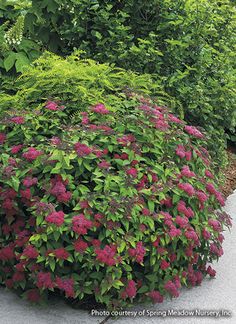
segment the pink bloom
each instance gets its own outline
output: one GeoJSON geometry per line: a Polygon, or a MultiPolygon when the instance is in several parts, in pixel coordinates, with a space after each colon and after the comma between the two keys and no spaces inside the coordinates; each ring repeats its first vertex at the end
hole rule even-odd
{"type": "Polygon", "coordinates": [[[57,287],[65,292],[67,298],[73,298],[75,297],[74,284],[74,279],[72,278],[67,278],[63,279],[59,277],[56,277],[56,283],[57,287]]]}
{"type": "Polygon", "coordinates": [[[136,246],[136,248],[132,248],[128,249],[128,253],[130,257],[134,258],[137,263],[142,263],[145,255],[146,254],[146,250],[143,246],[143,243],[142,242],[138,242],[136,246]]]}
{"type": "Polygon", "coordinates": [[[161,206],[162,205],[165,205],[166,207],[171,208],[173,205],[172,200],[173,199],[169,197],[169,198],[164,199],[160,201],[161,206]]]}
{"type": "Polygon", "coordinates": [[[168,292],[174,297],[178,297],[179,296],[179,292],[175,284],[175,283],[170,280],[164,285],[164,289],[168,292]]]}
{"type": "Polygon", "coordinates": [[[25,279],[25,274],[22,272],[15,272],[12,278],[13,282],[18,282],[26,280],[25,279]]]}
{"type": "Polygon", "coordinates": [[[131,134],[127,135],[122,136],[124,137],[118,138],[117,137],[117,142],[123,146],[127,146],[131,144],[133,142],[135,142],[135,137],[131,134]]]}
{"type": "Polygon", "coordinates": [[[185,157],[187,161],[191,161],[192,157],[192,152],[190,151],[186,151],[185,153],[185,157]]]}
{"type": "Polygon", "coordinates": [[[168,115],[170,121],[178,124],[182,124],[184,122],[175,116],[171,114],[168,115]]]}
{"type": "Polygon", "coordinates": [[[16,154],[22,149],[23,145],[21,144],[19,145],[13,146],[11,149],[11,153],[14,154],[16,154]]]}
{"type": "Polygon", "coordinates": [[[102,169],[107,169],[111,167],[111,164],[108,162],[104,160],[98,164],[98,167],[102,169]]]}
{"type": "Polygon", "coordinates": [[[220,192],[216,192],[215,195],[216,199],[217,199],[221,206],[225,206],[225,200],[220,192]]]}
{"type": "Polygon", "coordinates": [[[186,177],[189,178],[194,177],[196,176],[194,172],[190,171],[189,167],[187,166],[183,166],[182,170],[181,171],[181,175],[186,177]]]}
{"type": "Polygon", "coordinates": [[[92,149],[90,148],[85,144],[79,142],[74,145],[75,150],[79,157],[83,157],[88,155],[92,153],[92,149]]]}
{"type": "Polygon", "coordinates": [[[172,226],[169,232],[168,231],[168,235],[172,238],[177,237],[181,235],[181,230],[176,228],[177,227],[172,226]]]}
{"type": "Polygon", "coordinates": [[[197,233],[193,230],[189,230],[185,232],[185,237],[190,240],[197,241],[199,240],[197,233]]]}
{"type": "Polygon", "coordinates": [[[186,217],[182,217],[178,215],[177,214],[175,222],[182,228],[186,227],[186,226],[188,223],[188,218],[186,217]]]}
{"type": "Polygon", "coordinates": [[[205,173],[206,177],[213,179],[214,179],[214,175],[208,170],[205,170],[205,173]]]}
{"type": "Polygon", "coordinates": [[[88,248],[88,244],[84,241],[82,239],[78,239],[78,240],[74,242],[74,248],[76,252],[82,253],[88,248]]]}
{"type": "Polygon", "coordinates": [[[52,145],[57,146],[61,144],[62,142],[60,138],[55,136],[51,138],[50,141],[52,145]]]}
{"type": "Polygon", "coordinates": [[[193,210],[189,207],[187,209],[185,202],[181,200],[180,200],[177,206],[177,208],[178,212],[183,213],[186,217],[190,218],[194,216],[194,214],[193,210]]]}
{"type": "Polygon", "coordinates": [[[66,260],[67,260],[70,255],[65,249],[66,248],[57,248],[59,249],[55,249],[53,252],[53,253],[57,259],[66,260]]]}
{"type": "Polygon", "coordinates": [[[6,139],[6,134],[2,133],[0,133],[0,144],[4,144],[4,143],[6,139]]]}
{"type": "Polygon", "coordinates": [[[178,186],[178,188],[186,192],[189,196],[193,196],[195,194],[195,190],[191,184],[187,183],[179,183],[178,186]]]}
{"type": "Polygon", "coordinates": [[[184,129],[188,134],[192,135],[197,138],[203,138],[204,136],[196,127],[192,126],[185,126],[184,129]]]}
{"type": "Polygon", "coordinates": [[[203,238],[207,240],[209,240],[211,237],[211,233],[204,228],[203,227],[202,234],[203,238]]]}
{"type": "Polygon", "coordinates": [[[86,217],[82,214],[80,214],[78,215],[73,217],[72,222],[73,225],[72,226],[73,231],[77,233],[78,234],[84,235],[88,233],[86,232],[93,226],[93,222],[85,218],[86,217]]]}
{"type": "Polygon", "coordinates": [[[126,171],[127,175],[129,175],[133,177],[134,178],[138,177],[137,176],[137,172],[138,173],[137,169],[133,168],[131,168],[126,171]]]}
{"type": "Polygon", "coordinates": [[[13,117],[9,120],[12,122],[16,124],[24,124],[25,121],[24,117],[18,116],[14,117],[13,117]]]}
{"type": "Polygon", "coordinates": [[[34,161],[38,157],[43,154],[43,152],[36,149],[32,147],[30,147],[22,156],[27,160],[30,162],[34,161]]]}
{"type": "Polygon", "coordinates": [[[91,207],[89,206],[89,202],[87,200],[83,200],[81,201],[80,202],[80,206],[83,210],[84,209],[91,207]]]}
{"type": "Polygon", "coordinates": [[[67,192],[62,193],[57,196],[57,198],[58,202],[65,203],[66,203],[70,200],[72,196],[71,192],[67,191],[67,192]]]}
{"type": "Polygon", "coordinates": [[[219,221],[214,219],[209,219],[208,221],[208,225],[212,227],[214,231],[218,231],[218,233],[221,229],[221,225],[219,221]]]}
{"type": "Polygon", "coordinates": [[[213,270],[211,266],[208,266],[207,271],[207,275],[208,273],[211,277],[215,277],[216,273],[216,271],[214,269],[213,270]]]}
{"type": "Polygon", "coordinates": [[[106,245],[104,248],[105,249],[95,249],[96,257],[96,259],[100,262],[105,264],[109,266],[114,266],[117,262],[116,257],[115,259],[116,253],[116,248],[113,246],[106,245]]]}
{"type": "Polygon", "coordinates": [[[170,263],[165,260],[161,260],[160,268],[163,270],[164,270],[170,267],[170,263]]]}
{"type": "Polygon", "coordinates": [[[130,298],[134,298],[136,295],[137,291],[136,289],[136,285],[134,281],[133,280],[129,280],[126,287],[125,291],[128,297],[130,298]]]}
{"type": "Polygon", "coordinates": [[[176,154],[177,155],[181,158],[184,158],[185,156],[185,149],[183,145],[178,145],[176,151],[175,150],[176,154]]]}
{"type": "Polygon", "coordinates": [[[29,200],[31,199],[31,193],[30,188],[28,188],[24,190],[20,190],[21,197],[29,200]]]}
{"type": "Polygon", "coordinates": [[[56,111],[59,110],[58,104],[56,102],[52,101],[48,101],[45,106],[46,108],[47,109],[52,111],[56,111]]]}
{"type": "Polygon", "coordinates": [[[142,209],[142,214],[145,216],[149,216],[151,213],[149,209],[145,208],[142,209]]]}
{"type": "Polygon", "coordinates": [[[37,178],[26,177],[22,182],[24,186],[28,188],[33,186],[33,185],[37,184],[38,180],[37,178]]]}
{"type": "Polygon", "coordinates": [[[208,198],[208,196],[202,191],[196,191],[196,195],[200,202],[200,203],[204,203],[208,198]]]}
{"type": "Polygon", "coordinates": [[[55,224],[56,226],[60,227],[64,222],[64,218],[65,214],[62,211],[56,212],[57,211],[53,212],[44,219],[49,223],[55,224]]]}
{"type": "Polygon", "coordinates": [[[49,272],[39,272],[37,275],[37,279],[36,286],[41,289],[50,289],[54,288],[54,284],[51,278],[51,273],[49,272]]]}
{"type": "Polygon", "coordinates": [[[164,299],[164,298],[160,293],[159,291],[152,291],[148,293],[148,296],[152,299],[152,303],[154,304],[158,303],[162,303],[164,299]]]}
{"type": "Polygon", "coordinates": [[[111,112],[107,109],[106,108],[103,104],[98,104],[94,106],[93,105],[92,110],[93,112],[105,115],[110,113],[111,112]]]}
{"type": "Polygon", "coordinates": [[[28,245],[23,251],[22,255],[28,257],[30,259],[35,259],[37,258],[39,254],[37,250],[34,246],[30,245],[28,245]]]}
{"type": "Polygon", "coordinates": [[[216,190],[213,184],[211,183],[207,183],[206,186],[206,190],[210,193],[214,195],[216,194],[216,190]]]}

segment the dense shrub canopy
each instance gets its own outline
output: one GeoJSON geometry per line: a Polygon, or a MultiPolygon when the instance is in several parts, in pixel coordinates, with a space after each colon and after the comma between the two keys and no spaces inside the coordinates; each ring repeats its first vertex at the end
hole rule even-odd
{"type": "Polygon", "coordinates": [[[67,298],[86,299],[93,297],[110,308],[124,307],[135,301],[145,301],[162,302],[165,297],[178,297],[181,285],[193,286],[199,284],[205,275],[216,276],[210,264],[222,255],[223,228],[230,225],[230,218],[221,209],[225,202],[217,187],[218,180],[213,170],[211,159],[206,149],[206,136],[199,129],[187,125],[155,100],[135,93],[118,82],[120,73],[135,84],[135,75],[119,71],[117,75],[105,65],[100,66],[91,61],[76,61],[75,57],[63,61],[53,57],[54,63],[50,68],[45,63],[51,56],[38,60],[19,81],[21,88],[16,96],[5,98],[0,127],[0,202],[0,280],[9,288],[13,288],[30,300],[35,302],[47,296],[48,292],[56,290],[67,298]],[[62,71],[63,63],[65,68],[79,66],[81,83],[65,74],[65,82],[54,87],[55,79],[62,71]],[[94,79],[94,70],[99,71],[101,76],[105,74],[106,78],[94,79]],[[44,74],[44,81],[37,76],[44,74]],[[73,87],[69,93],[68,83],[73,87]],[[54,71],[56,64],[58,73],[54,71]]]}
{"type": "Polygon", "coordinates": [[[214,128],[221,126],[234,132],[236,123],[235,94],[235,40],[236,20],[235,1],[227,0],[187,0],[183,1],[157,0],[146,1],[138,0],[121,1],[97,0],[92,1],[84,0],[57,1],[51,0],[44,1],[32,0],[32,7],[29,11],[26,18],[26,29],[53,51],[66,54],[71,53],[75,47],[86,51],[85,55],[101,62],[112,62],[124,68],[157,75],[156,83],[162,78],[166,91],[177,100],[178,113],[184,114],[186,119],[198,125],[205,126],[213,132],[214,128]]]}

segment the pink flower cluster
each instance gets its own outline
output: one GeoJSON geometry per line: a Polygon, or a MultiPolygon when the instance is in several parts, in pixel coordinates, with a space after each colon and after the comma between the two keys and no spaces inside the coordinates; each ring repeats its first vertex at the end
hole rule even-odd
{"type": "Polygon", "coordinates": [[[142,263],[145,255],[146,254],[146,250],[143,246],[143,243],[142,242],[138,242],[136,245],[136,248],[130,248],[128,249],[128,253],[130,257],[134,258],[137,263],[142,263]]]}
{"type": "Polygon", "coordinates": [[[13,116],[10,120],[11,122],[15,124],[20,124],[18,125],[23,124],[25,123],[25,121],[24,117],[18,116],[14,117],[13,116]]]}
{"type": "Polygon", "coordinates": [[[191,184],[187,183],[179,183],[178,186],[178,188],[186,192],[189,196],[193,196],[195,194],[195,190],[191,184]]]}
{"type": "Polygon", "coordinates": [[[225,205],[225,200],[220,192],[216,190],[213,184],[211,183],[207,183],[206,185],[206,189],[210,194],[214,195],[222,207],[223,206],[225,205]]]}
{"type": "Polygon", "coordinates": [[[190,208],[192,207],[186,207],[186,203],[184,201],[180,200],[178,203],[177,208],[178,212],[184,214],[187,218],[191,218],[194,217],[194,213],[192,209],[190,208]]]}
{"type": "Polygon", "coordinates": [[[111,112],[107,109],[106,108],[103,104],[98,104],[92,107],[92,111],[99,114],[105,115],[110,113],[111,112]]]}
{"type": "Polygon", "coordinates": [[[57,103],[53,101],[48,101],[45,106],[46,108],[47,109],[53,111],[58,111],[60,109],[57,103]]]}
{"type": "Polygon", "coordinates": [[[74,283],[74,279],[72,278],[67,278],[63,279],[59,277],[56,277],[56,281],[55,282],[57,287],[61,290],[65,292],[67,298],[74,298],[75,296],[74,283]]]}
{"type": "Polygon", "coordinates": [[[25,177],[27,178],[23,179],[22,183],[25,187],[29,188],[37,184],[38,182],[38,180],[35,176],[35,178],[29,177],[25,177]]]}
{"type": "Polygon", "coordinates": [[[192,152],[190,151],[186,151],[183,145],[178,145],[175,151],[176,152],[176,156],[177,154],[181,159],[185,158],[188,162],[189,161],[192,159],[192,152]]]}
{"type": "Polygon", "coordinates": [[[196,127],[192,126],[185,126],[184,129],[187,133],[197,138],[203,138],[204,136],[196,127]]]}
{"type": "Polygon", "coordinates": [[[95,249],[96,257],[97,261],[98,261],[105,264],[109,266],[113,266],[117,263],[116,256],[116,252],[117,250],[115,246],[111,246],[107,245],[102,249],[95,249]]]}
{"type": "Polygon", "coordinates": [[[127,284],[125,289],[121,294],[122,299],[130,298],[134,298],[135,297],[137,293],[136,284],[134,280],[128,280],[127,284]]]}
{"type": "Polygon", "coordinates": [[[45,220],[49,223],[54,224],[59,227],[64,223],[64,218],[65,214],[61,211],[57,212],[55,211],[53,212],[47,216],[46,216],[45,220]]]}
{"type": "Polygon", "coordinates": [[[130,134],[129,135],[125,135],[120,138],[117,138],[117,142],[123,146],[123,147],[128,146],[132,143],[136,141],[135,137],[133,136],[135,135],[130,134]]]}
{"type": "Polygon", "coordinates": [[[93,222],[85,218],[86,217],[82,214],[80,214],[78,215],[73,217],[72,222],[72,229],[75,233],[83,235],[87,234],[87,231],[93,226],[93,222]]]}
{"type": "Polygon", "coordinates": [[[16,154],[20,152],[23,147],[23,144],[18,144],[20,145],[16,145],[11,148],[11,152],[12,154],[16,154]]]}
{"type": "Polygon", "coordinates": [[[37,258],[39,254],[37,250],[34,246],[30,245],[28,245],[23,251],[22,255],[30,259],[35,259],[37,258]]]}
{"type": "Polygon", "coordinates": [[[74,242],[74,247],[75,251],[80,253],[84,253],[84,251],[88,248],[88,244],[84,241],[82,239],[78,239],[78,240],[74,242]]]}
{"type": "Polygon", "coordinates": [[[134,178],[136,178],[138,173],[137,169],[135,168],[129,168],[131,169],[127,169],[126,174],[132,176],[134,178]]]}
{"type": "Polygon", "coordinates": [[[175,279],[177,280],[174,280],[170,281],[172,280],[167,281],[164,285],[164,289],[169,293],[170,293],[172,297],[178,297],[179,295],[179,291],[177,290],[181,287],[179,279],[175,279]]]}
{"type": "Polygon", "coordinates": [[[186,178],[196,177],[195,173],[190,170],[189,166],[183,166],[182,170],[181,171],[181,176],[188,177],[186,178]]]}
{"type": "Polygon", "coordinates": [[[55,285],[52,280],[50,272],[39,272],[37,275],[37,279],[36,286],[40,289],[51,289],[55,287],[55,285]]]}
{"type": "Polygon", "coordinates": [[[30,162],[34,161],[35,160],[40,156],[44,153],[43,152],[36,149],[37,148],[30,147],[22,156],[27,160],[30,162]]]}
{"type": "Polygon", "coordinates": [[[54,196],[56,197],[59,202],[66,203],[70,200],[72,196],[71,192],[70,192],[66,190],[66,186],[68,183],[68,181],[63,181],[61,176],[57,175],[56,174],[55,178],[51,179],[52,188],[50,189],[50,193],[54,196]]]}
{"type": "Polygon", "coordinates": [[[154,304],[158,303],[162,303],[164,299],[164,298],[160,293],[159,291],[152,291],[147,294],[152,300],[153,305],[154,304]]]}
{"type": "Polygon", "coordinates": [[[52,251],[52,252],[57,259],[63,260],[67,260],[70,255],[68,251],[66,249],[62,247],[63,248],[58,248],[52,251]]]}
{"type": "Polygon", "coordinates": [[[4,133],[0,133],[0,144],[4,144],[4,143],[6,139],[6,134],[4,133]]]}
{"type": "Polygon", "coordinates": [[[92,153],[92,149],[85,144],[79,142],[75,144],[74,147],[76,152],[79,157],[83,157],[88,155],[92,153]]]}

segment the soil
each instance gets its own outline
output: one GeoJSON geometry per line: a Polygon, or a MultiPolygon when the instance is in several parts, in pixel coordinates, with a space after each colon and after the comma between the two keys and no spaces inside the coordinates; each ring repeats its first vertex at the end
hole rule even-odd
{"type": "Polygon", "coordinates": [[[224,185],[221,188],[221,190],[225,196],[226,197],[227,197],[234,192],[233,191],[236,189],[236,148],[234,147],[229,147],[227,151],[228,154],[229,164],[224,173],[226,178],[224,185]]]}

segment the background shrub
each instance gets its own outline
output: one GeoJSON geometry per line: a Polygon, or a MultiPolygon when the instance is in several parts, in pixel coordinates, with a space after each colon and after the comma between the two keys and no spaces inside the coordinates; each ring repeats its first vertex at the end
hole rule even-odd
{"type": "Polygon", "coordinates": [[[26,18],[26,27],[29,32],[45,44],[50,50],[69,55],[76,47],[86,51],[86,56],[102,62],[112,62],[123,68],[137,71],[141,73],[149,73],[156,74],[156,81],[159,82],[161,78],[166,91],[170,96],[176,99],[176,111],[189,122],[206,127],[212,134],[215,142],[221,134],[220,128],[225,128],[234,134],[236,122],[235,95],[235,10],[235,1],[229,0],[205,0],[197,1],[193,0],[181,1],[159,0],[146,1],[136,0],[122,1],[96,0],[92,1],[82,0],[78,1],[50,0],[45,1],[33,0],[26,18]]]}
{"type": "Polygon", "coordinates": [[[193,286],[200,284],[205,275],[216,276],[210,264],[222,255],[223,229],[231,224],[229,216],[220,210],[225,201],[217,189],[218,179],[214,173],[212,161],[206,149],[207,137],[193,126],[188,126],[164,107],[159,106],[155,100],[124,88],[124,79],[130,80],[128,85],[135,84],[139,77],[131,73],[113,69],[106,65],[99,65],[92,61],[79,61],[75,55],[65,61],[48,54],[35,63],[19,80],[20,89],[16,95],[5,99],[0,126],[0,198],[1,202],[0,217],[0,280],[9,288],[13,288],[33,302],[46,298],[49,292],[55,290],[70,299],[86,300],[92,298],[112,309],[126,306],[136,301],[162,302],[165,297],[178,297],[181,285],[193,286]],[[66,70],[63,83],[56,82],[56,78],[63,75],[66,70]],[[81,73],[76,75],[76,65],[81,73]]]}

